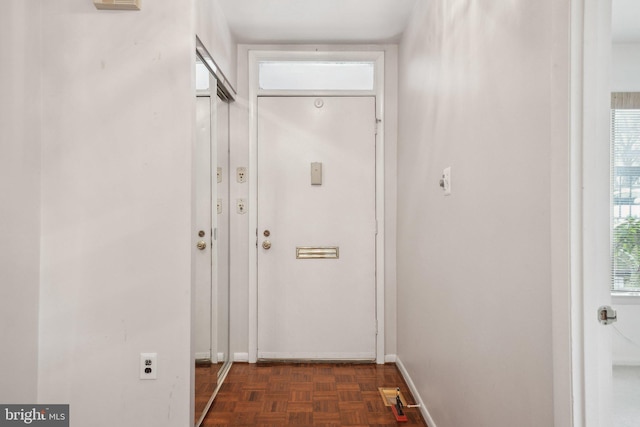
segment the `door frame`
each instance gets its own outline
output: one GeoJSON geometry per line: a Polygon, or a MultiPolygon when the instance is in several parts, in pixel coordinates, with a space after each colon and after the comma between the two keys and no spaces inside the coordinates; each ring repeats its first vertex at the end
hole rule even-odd
{"type": "MultiPolygon", "coordinates": [[[[611,303],[610,292],[606,286],[610,279],[610,225],[609,210],[610,194],[609,181],[610,177],[609,144],[602,144],[603,139],[609,140],[610,70],[611,40],[611,0],[571,0],[570,105],[569,193],[570,205],[570,285],[569,289],[571,313],[570,321],[570,356],[567,361],[565,346],[554,339],[554,362],[563,359],[570,365],[569,370],[557,369],[554,375],[555,385],[567,383],[565,374],[570,373],[570,393],[555,396],[556,425],[570,425],[574,427],[608,426],[611,418],[611,375],[606,375],[606,368],[611,366],[610,330],[597,322],[597,307],[611,303]],[[570,423],[561,423],[566,418],[570,423]],[[566,408],[572,411],[566,415],[566,408]]],[[[558,304],[554,309],[554,314],[563,308],[558,304]]]]}
{"type": "Polygon", "coordinates": [[[376,117],[378,121],[376,140],[376,214],[377,227],[376,242],[376,270],[375,274],[376,320],[377,333],[376,338],[376,363],[381,364],[385,363],[385,317],[384,313],[385,301],[385,217],[384,213],[385,199],[384,184],[385,180],[384,107],[384,61],[385,55],[383,51],[304,51],[296,50],[284,51],[262,50],[248,50],[249,84],[249,218],[248,232],[249,262],[249,336],[248,357],[249,363],[257,363],[258,325],[258,285],[257,262],[258,255],[257,224],[258,217],[256,208],[250,207],[257,207],[257,180],[258,108],[257,103],[258,97],[264,95],[279,96],[293,96],[297,95],[318,96],[374,96],[376,100],[376,117]],[[258,63],[265,60],[282,60],[371,61],[375,63],[375,78],[374,91],[266,91],[259,88],[258,79],[258,63]]]}

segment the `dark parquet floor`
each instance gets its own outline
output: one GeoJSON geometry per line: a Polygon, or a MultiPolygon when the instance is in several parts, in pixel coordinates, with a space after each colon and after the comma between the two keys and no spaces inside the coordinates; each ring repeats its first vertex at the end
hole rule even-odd
{"type": "Polygon", "coordinates": [[[418,408],[404,408],[409,422],[397,424],[390,407],[385,406],[378,387],[399,387],[409,404],[415,402],[395,364],[378,365],[374,364],[296,364],[284,363],[256,364],[234,363],[202,425],[206,427],[221,426],[350,426],[426,426],[418,408]]]}
{"type": "Polygon", "coordinates": [[[196,365],[195,370],[195,421],[199,420],[211,396],[215,390],[217,382],[217,375],[222,366],[221,362],[220,364],[196,365]]]}

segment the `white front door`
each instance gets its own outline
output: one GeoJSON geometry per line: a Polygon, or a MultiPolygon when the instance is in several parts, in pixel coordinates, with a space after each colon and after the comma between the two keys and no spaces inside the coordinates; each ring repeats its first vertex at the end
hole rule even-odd
{"type": "Polygon", "coordinates": [[[374,360],[376,356],[376,287],[375,148],[376,130],[375,97],[259,97],[258,102],[258,328],[258,359],[374,360]]]}

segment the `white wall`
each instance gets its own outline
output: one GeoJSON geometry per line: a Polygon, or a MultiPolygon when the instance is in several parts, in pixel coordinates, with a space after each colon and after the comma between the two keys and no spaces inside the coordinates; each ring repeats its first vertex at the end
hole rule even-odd
{"type": "Polygon", "coordinates": [[[197,34],[222,71],[225,76],[235,88],[237,85],[237,45],[234,37],[230,30],[221,7],[218,0],[197,0],[198,11],[196,24],[197,34]]]}
{"type": "Polygon", "coordinates": [[[40,32],[39,28],[41,13],[39,0],[10,0],[3,2],[0,17],[0,56],[3,64],[0,69],[0,340],[2,347],[0,354],[0,403],[35,403],[37,396],[38,318],[40,230],[40,152],[41,92],[39,63],[40,45],[40,32]]]}
{"type": "Polygon", "coordinates": [[[195,1],[156,0],[142,3],[142,12],[97,11],[91,2],[64,0],[43,3],[42,26],[43,35],[42,246],[39,376],[38,401],[71,404],[72,426],[187,426],[193,422],[191,379],[193,375],[191,346],[192,290],[191,254],[192,198],[192,163],[195,116],[194,101],[195,1]],[[140,352],[158,352],[158,379],[151,382],[138,380],[140,352]]]}
{"type": "MultiPolygon", "coordinates": [[[[552,212],[552,204],[566,202],[568,193],[552,201],[552,156],[557,155],[552,130],[568,126],[552,118],[553,110],[568,110],[567,94],[564,106],[554,104],[554,91],[563,85],[554,81],[553,72],[567,69],[568,54],[557,56],[553,49],[567,49],[569,21],[559,22],[554,1],[471,2],[463,0],[441,0],[418,3],[400,46],[400,91],[398,165],[398,357],[411,377],[436,427],[477,426],[510,427],[554,425],[554,400],[552,309],[552,276],[563,272],[554,268],[551,231],[558,219],[552,212]],[[438,184],[443,168],[452,167],[452,195],[445,197],[438,184]]],[[[558,170],[566,175],[566,167],[558,170]]]]}
{"type": "MultiPolygon", "coordinates": [[[[630,296],[624,297],[613,296],[613,307],[618,311],[618,322],[613,325],[612,339],[613,351],[612,355],[613,363],[617,365],[640,365],[640,304],[639,297],[630,296]]],[[[612,92],[640,92],[640,43],[629,43],[627,44],[614,44],[612,52],[612,92]]]]}
{"type": "Polygon", "coordinates": [[[612,52],[612,92],[640,92],[640,43],[628,43],[626,44],[614,44],[612,52]]]}
{"type": "MultiPolygon", "coordinates": [[[[230,165],[231,172],[240,166],[249,167],[249,84],[248,53],[250,49],[275,51],[280,50],[302,51],[307,50],[332,51],[385,51],[385,57],[385,199],[385,355],[396,355],[396,228],[397,148],[398,98],[397,87],[398,78],[397,62],[398,53],[396,45],[242,45],[238,45],[238,101],[231,105],[231,125],[232,137],[230,165]]],[[[249,276],[248,272],[249,234],[248,225],[249,215],[232,214],[230,255],[231,259],[231,353],[246,355],[249,350],[249,276]]],[[[249,199],[249,184],[238,184],[234,179],[231,183],[231,200],[238,198],[249,199]]]]}

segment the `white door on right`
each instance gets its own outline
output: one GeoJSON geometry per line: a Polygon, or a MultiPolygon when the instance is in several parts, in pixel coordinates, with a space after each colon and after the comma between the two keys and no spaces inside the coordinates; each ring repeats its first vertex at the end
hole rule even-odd
{"type": "Polygon", "coordinates": [[[374,360],[376,356],[376,280],[375,273],[376,247],[375,148],[376,130],[375,97],[259,97],[258,104],[258,359],[339,360],[374,360]]]}

